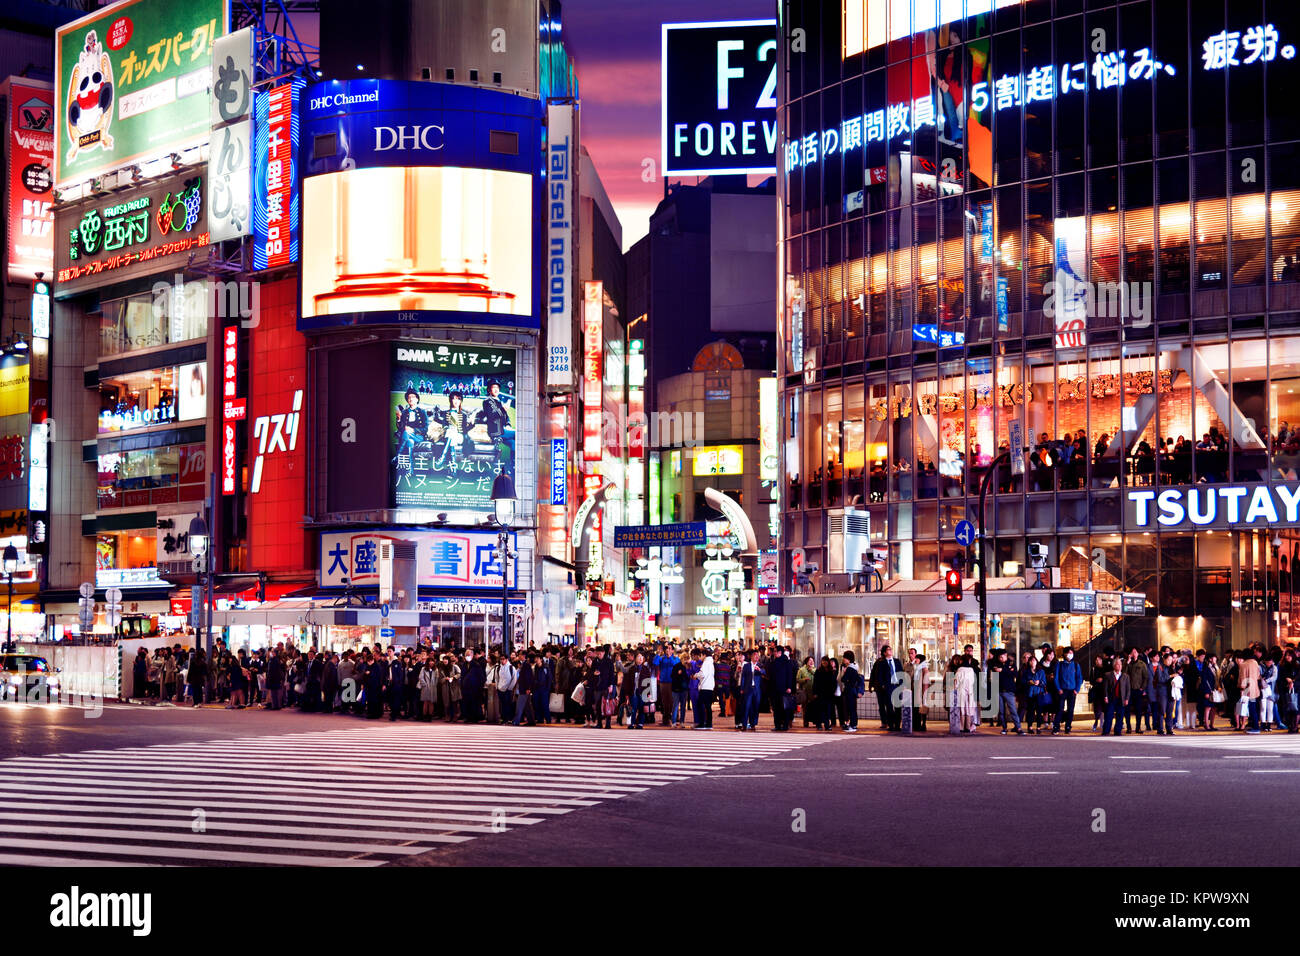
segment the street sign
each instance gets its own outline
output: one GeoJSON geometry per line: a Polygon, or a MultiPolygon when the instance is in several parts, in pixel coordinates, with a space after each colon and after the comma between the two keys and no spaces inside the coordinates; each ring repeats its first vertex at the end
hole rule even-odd
{"type": "Polygon", "coordinates": [[[90,582],[82,582],[79,587],[79,593],[82,598],[93,598],[95,590],[95,585],[90,582]]]}
{"type": "Polygon", "coordinates": [[[389,640],[395,639],[395,628],[384,627],[380,629],[380,639],[389,640]]]}
{"type": "Polygon", "coordinates": [[[659,546],[705,545],[707,536],[707,522],[700,522],[639,526],[615,526],[614,547],[622,549],[638,547],[659,546]]]}
{"type": "Polygon", "coordinates": [[[800,547],[795,547],[791,553],[791,567],[793,571],[797,572],[802,569],[806,559],[806,554],[804,548],[800,547]]]}
{"type": "Polygon", "coordinates": [[[1008,423],[1009,435],[1009,453],[1012,474],[1019,475],[1025,474],[1025,455],[1023,433],[1023,423],[1018,420],[1013,420],[1008,423]]]}
{"type": "Polygon", "coordinates": [[[110,587],[105,592],[105,599],[107,604],[111,605],[120,605],[123,597],[122,591],[116,587],[110,587]]]}
{"type": "Polygon", "coordinates": [[[956,542],[964,547],[969,547],[974,544],[976,537],[975,527],[971,521],[963,519],[957,523],[954,535],[956,542]]]}
{"type": "Polygon", "coordinates": [[[380,608],[381,618],[385,621],[387,621],[390,615],[390,605],[387,603],[383,603],[380,608]]]}

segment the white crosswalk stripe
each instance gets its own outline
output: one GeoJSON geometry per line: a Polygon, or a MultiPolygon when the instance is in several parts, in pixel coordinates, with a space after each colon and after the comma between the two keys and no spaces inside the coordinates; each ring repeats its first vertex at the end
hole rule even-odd
{"type": "Polygon", "coordinates": [[[0,865],[175,865],[198,864],[372,866],[556,817],[607,801],[820,743],[825,739],[814,735],[747,735],[583,730],[579,728],[519,728],[434,724],[400,724],[212,741],[97,750],[0,760],[0,865]]]}
{"type": "Polygon", "coordinates": [[[1099,737],[1095,735],[1072,738],[1083,740],[1101,740],[1118,743],[1124,741],[1140,744],[1157,744],[1168,747],[1242,752],[1251,751],[1264,755],[1289,755],[1300,756],[1300,735],[1275,732],[1255,734],[1232,733],[1226,734],[1197,732],[1177,733],[1171,737],[1152,734],[1099,737]]]}

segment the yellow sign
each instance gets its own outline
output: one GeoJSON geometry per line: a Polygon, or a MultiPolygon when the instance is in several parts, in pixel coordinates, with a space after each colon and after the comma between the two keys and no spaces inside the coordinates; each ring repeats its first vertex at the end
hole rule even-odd
{"type": "Polygon", "coordinates": [[[738,475],[743,473],[743,454],[742,447],[738,445],[728,445],[695,449],[692,472],[694,476],[709,475],[738,475]]]}
{"type": "Polygon", "coordinates": [[[30,364],[26,357],[9,356],[0,363],[0,417],[29,413],[29,378],[30,364]]]}

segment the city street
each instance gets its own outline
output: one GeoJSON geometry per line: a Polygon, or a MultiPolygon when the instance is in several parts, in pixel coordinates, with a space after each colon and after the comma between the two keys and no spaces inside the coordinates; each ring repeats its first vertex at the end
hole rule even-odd
{"type": "Polygon", "coordinates": [[[0,706],[1,863],[255,865],[506,865],[719,864],[1018,865],[1266,865],[1287,863],[1299,829],[1292,813],[1300,764],[1300,736],[1182,735],[1174,738],[1014,737],[885,736],[870,730],[853,737],[813,732],[738,734],[720,723],[713,733],[649,729],[642,733],[563,726],[528,728],[373,722],[347,717],[109,704],[98,718],[72,708],[0,706]],[[1202,827],[1215,834],[1210,861],[1203,841],[1178,836],[1202,827]],[[1032,860],[1026,860],[1025,826],[1033,829],[1032,860]]]}

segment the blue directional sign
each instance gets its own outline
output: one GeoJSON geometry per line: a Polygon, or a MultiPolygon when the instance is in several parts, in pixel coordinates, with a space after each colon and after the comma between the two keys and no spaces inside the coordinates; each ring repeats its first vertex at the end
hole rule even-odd
{"type": "Polygon", "coordinates": [[[390,615],[390,606],[387,602],[381,605],[380,611],[382,618],[387,619],[390,615]]]}
{"type": "Polygon", "coordinates": [[[972,522],[968,520],[962,520],[957,523],[954,536],[957,543],[965,547],[969,547],[975,542],[976,534],[975,528],[972,522]]]}
{"type": "Polygon", "coordinates": [[[683,523],[641,526],[615,526],[614,548],[626,548],[656,546],[682,546],[705,545],[707,537],[707,522],[690,522],[683,523]]]}
{"type": "Polygon", "coordinates": [[[381,628],[380,633],[381,640],[391,640],[395,639],[395,628],[381,628]]]}

